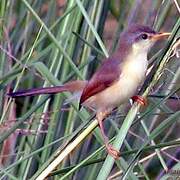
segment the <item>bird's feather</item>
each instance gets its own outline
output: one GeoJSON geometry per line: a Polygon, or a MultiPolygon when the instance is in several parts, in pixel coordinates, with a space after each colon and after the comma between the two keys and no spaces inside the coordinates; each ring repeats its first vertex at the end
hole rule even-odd
{"type": "Polygon", "coordinates": [[[72,81],[64,84],[65,85],[60,86],[50,87],[36,88],[25,90],[9,93],[8,96],[13,97],[11,98],[26,96],[33,96],[43,94],[55,94],[67,91],[74,93],[72,92],[81,92],[85,86],[87,82],[88,81],[74,80],[76,81],[72,81]]]}
{"type": "Polygon", "coordinates": [[[87,84],[83,90],[80,100],[80,106],[81,108],[81,104],[87,100],[87,99],[96,94],[99,93],[104,90],[110,86],[119,79],[120,73],[121,73],[120,66],[120,61],[116,59],[109,58],[109,59],[105,61],[102,65],[93,76],[87,84]]]}

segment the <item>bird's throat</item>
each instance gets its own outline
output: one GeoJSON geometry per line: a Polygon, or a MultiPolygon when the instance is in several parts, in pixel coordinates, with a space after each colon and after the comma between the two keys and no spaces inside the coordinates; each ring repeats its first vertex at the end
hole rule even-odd
{"type": "Polygon", "coordinates": [[[147,57],[147,52],[141,52],[139,53],[135,50],[137,49],[132,49],[130,53],[126,56],[123,64],[122,73],[123,74],[132,78],[139,83],[144,80],[148,64],[147,57]]]}

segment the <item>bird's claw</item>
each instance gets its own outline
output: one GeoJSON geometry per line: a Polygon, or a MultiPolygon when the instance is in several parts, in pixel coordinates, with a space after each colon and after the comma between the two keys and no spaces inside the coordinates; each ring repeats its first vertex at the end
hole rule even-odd
{"type": "Polygon", "coordinates": [[[114,147],[110,144],[107,144],[106,146],[108,153],[109,154],[115,159],[119,159],[120,157],[120,152],[113,148],[114,147]]]}
{"type": "Polygon", "coordinates": [[[132,102],[136,102],[144,106],[148,105],[147,104],[147,101],[144,97],[137,95],[135,97],[134,95],[131,99],[134,101],[132,102]]]}

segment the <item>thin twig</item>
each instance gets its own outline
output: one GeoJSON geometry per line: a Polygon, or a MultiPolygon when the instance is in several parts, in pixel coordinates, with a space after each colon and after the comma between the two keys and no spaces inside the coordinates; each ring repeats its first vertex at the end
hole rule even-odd
{"type": "Polygon", "coordinates": [[[180,8],[178,4],[177,0],[173,0],[176,7],[180,15],[180,8]]]}

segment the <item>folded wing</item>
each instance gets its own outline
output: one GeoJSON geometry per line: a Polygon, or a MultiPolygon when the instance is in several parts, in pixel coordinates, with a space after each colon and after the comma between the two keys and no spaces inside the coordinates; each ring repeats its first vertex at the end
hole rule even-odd
{"type": "Polygon", "coordinates": [[[80,99],[80,108],[82,104],[82,103],[86,101],[87,99],[96,94],[99,93],[104,90],[110,86],[119,79],[121,72],[120,65],[120,61],[113,59],[107,59],[103,64],[96,72],[89,81],[84,88],[80,99]]]}

